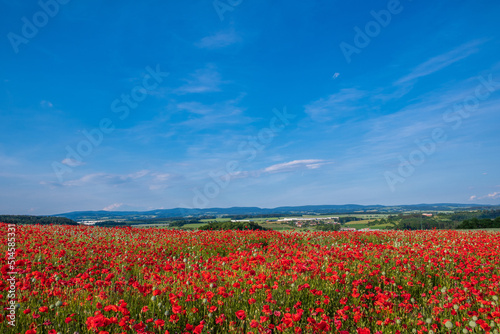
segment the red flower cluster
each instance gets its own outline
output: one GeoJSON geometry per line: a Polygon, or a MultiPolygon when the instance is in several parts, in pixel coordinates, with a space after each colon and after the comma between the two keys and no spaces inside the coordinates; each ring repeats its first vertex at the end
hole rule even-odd
{"type": "MultiPolygon", "coordinates": [[[[333,232],[203,231],[192,232],[161,229],[133,229],[55,226],[19,226],[15,266],[15,328],[9,325],[11,280],[11,268],[5,257],[0,260],[0,301],[3,305],[0,321],[1,333],[139,333],[344,333],[458,333],[463,331],[492,333],[500,327],[500,233],[441,231],[413,232],[333,232]]],[[[2,251],[7,252],[7,239],[3,238],[2,251]]],[[[0,230],[5,234],[8,226],[0,223],[0,230]]]]}

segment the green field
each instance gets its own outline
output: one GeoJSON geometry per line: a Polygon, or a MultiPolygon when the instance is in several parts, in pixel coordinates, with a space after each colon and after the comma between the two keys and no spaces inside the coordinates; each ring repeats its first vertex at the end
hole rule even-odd
{"type": "MultiPolygon", "coordinates": [[[[148,224],[132,225],[130,226],[137,228],[161,228],[174,229],[178,229],[181,228],[177,226],[171,227],[172,226],[167,226],[166,223],[160,223],[156,224],[148,224]]],[[[183,228],[187,228],[196,229],[204,225],[206,225],[206,223],[195,223],[193,224],[186,224],[181,227],[183,228]]]]}
{"type": "MultiPolygon", "coordinates": [[[[249,220],[257,223],[265,228],[278,231],[297,230],[307,231],[308,230],[315,230],[315,227],[306,227],[300,228],[279,222],[266,222],[269,220],[275,220],[284,218],[286,217],[269,217],[267,218],[249,218],[249,220]]],[[[387,224],[383,224],[371,226],[368,226],[368,223],[376,219],[380,219],[389,215],[339,215],[339,217],[345,217],[345,216],[361,218],[367,218],[363,220],[349,222],[345,224],[345,227],[350,227],[358,229],[370,228],[371,229],[383,229],[393,225],[387,224]]],[[[214,219],[204,219],[200,220],[200,223],[190,224],[186,224],[181,227],[170,227],[164,225],[169,221],[159,222],[156,224],[136,225],[132,225],[133,227],[144,228],[149,228],[188,229],[197,229],[207,224],[207,223],[215,221],[220,222],[226,222],[231,220],[231,218],[218,218],[214,219]]],[[[303,218],[313,218],[328,217],[331,215],[304,215],[303,218]]],[[[288,216],[285,218],[290,218],[294,216],[288,216]]],[[[298,215],[294,217],[300,218],[298,215]]]]}
{"type": "Polygon", "coordinates": [[[229,221],[232,219],[230,218],[216,218],[214,219],[202,219],[199,221],[204,222],[210,222],[216,220],[214,221],[221,222],[229,221]]]}
{"type": "Polygon", "coordinates": [[[258,222],[262,227],[270,229],[279,231],[282,230],[289,230],[298,229],[289,225],[278,223],[264,223],[258,222]]]}
{"type": "Polygon", "coordinates": [[[383,229],[387,227],[391,227],[393,225],[391,224],[384,224],[368,226],[368,224],[369,222],[375,220],[373,219],[369,219],[365,220],[348,222],[344,225],[347,227],[350,227],[358,229],[368,228],[373,229],[383,229]]]}
{"type": "Polygon", "coordinates": [[[198,229],[199,227],[207,225],[207,223],[197,223],[193,224],[186,224],[179,228],[183,228],[198,229]]]}
{"type": "Polygon", "coordinates": [[[163,223],[158,223],[160,224],[145,224],[135,225],[131,225],[131,227],[138,228],[168,228],[170,227],[165,225],[167,224],[163,223]]]}
{"type": "Polygon", "coordinates": [[[371,219],[375,220],[376,219],[386,218],[390,215],[388,214],[331,214],[327,215],[303,215],[302,217],[307,218],[311,218],[332,217],[354,217],[358,218],[371,219]]]}

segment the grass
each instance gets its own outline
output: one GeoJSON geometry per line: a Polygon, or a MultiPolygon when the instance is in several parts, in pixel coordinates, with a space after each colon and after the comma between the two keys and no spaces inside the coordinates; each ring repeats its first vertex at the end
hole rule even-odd
{"type": "MultiPolygon", "coordinates": [[[[277,217],[273,218],[261,218],[249,219],[257,223],[265,228],[274,230],[278,231],[299,230],[307,231],[308,230],[315,230],[315,226],[309,227],[300,228],[279,222],[267,222],[267,220],[280,219],[284,217],[277,217]]],[[[361,220],[349,222],[345,224],[346,227],[350,227],[358,229],[368,228],[373,229],[382,229],[389,226],[393,226],[390,224],[384,224],[371,226],[367,226],[369,222],[374,220],[374,218],[361,220]]],[[[207,224],[212,221],[223,222],[230,221],[230,218],[219,218],[215,219],[204,219],[200,220],[200,223],[190,224],[186,224],[180,228],[187,229],[197,229],[207,224]]],[[[159,224],[136,225],[132,225],[133,227],[144,228],[160,228],[177,229],[180,227],[170,227],[165,225],[165,223],[157,223],[159,224]]],[[[310,216],[313,217],[322,217],[320,216],[310,216]]],[[[356,215],[348,215],[353,217],[356,215]]],[[[327,217],[325,214],[323,217],[327,217]]]]}
{"type": "Polygon", "coordinates": [[[199,221],[204,222],[210,222],[216,220],[214,221],[221,222],[229,221],[232,219],[230,218],[217,218],[215,219],[202,219],[199,221]]]}
{"type": "Polygon", "coordinates": [[[168,228],[170,227],[165,224],[167,223],[160,223],[156,224],[145,224],[135,225],[131,225],[131,227],[136,228],[168,228]]]}
{"type": "Polygon", "coordinates": [[[344,225],[347,227],[350,227],[358,229],[368,228],[373,229],[383,229],[387,227],[391,227],[393,225],[391,224],[383,224],[368,226],[368,223],[374,220],[372,219],[366,219],[368,220],[364,220],[348,222],[344,225]]]}
{"type": "Polygon", "coordinates": [[[259,223],[262,227],[274,230],[291,230],[295,228],[289,225],[278,223],[259,223]]]}
{"type": "Polygon", "coordinates": [[[206,223],[196,223],[192,224],[186,224],[179,228],[186,228],[197,229],[201,227],[202,226],[204,226],[208,224],[206,223]]]}

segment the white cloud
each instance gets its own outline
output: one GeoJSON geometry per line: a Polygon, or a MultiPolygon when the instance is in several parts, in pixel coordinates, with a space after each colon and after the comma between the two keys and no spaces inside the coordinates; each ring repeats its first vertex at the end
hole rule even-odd
{"type": "Polygon", "coordinates": [[[489,194],[485,196],[485,198],[492,199],[496,199],[500,198],[500,192],[496,192],[489,194]]]}
{"type": "Polygon", "coordinates": [[[102,210],[107,211],[112,211],[117,209],[123,206],[123,203],[115,203],[113,204],[112,204],[103,208],[102,210]]]}
{"type": "Polygon", "coordinates": [[[182,102],[184,103],[179,103],[175,106],[180,110],[184,110],[193,113],[203,115],[205,115],[209,113],[214,111],[213,107],[211,106],[206,105],[199,102],[182,102]]]}
{"type": "Polygon", "coordinates": [[[42,100],[40,103],[40,105],[44,108],[52,108],[53,106],[53,105],[50,101],[42,100]]]}
{"type": "Polygon", "coordinates": [[[66,158],[62,160],[61,163],[71,167],[75,167],[80,166],[85,164],[84,162],[74,159],[68,158],[66,158]]]}
{"type": "Polygon", "coordinates": [[[138,172],[126,175],[125,178],[136,179],[141,178],[149,174],[151,172],[148,170],[140,170],[142,171],[138,171],[138,172]]]}
{"type": "Polygon", "coordinates": [[[170,186],[170,181],[171,181],[176,178],[178,179],[179,177],[175,175],[168,173],[153,173],[151,174],[152,178],[149,182],[149,190],[163,190],[170,186]]]}
{"type": "Polygon", "coordinates": [[[475,200],[480,199],[478,200],[485,199],[490,199],[488,200],[499,199],[500,197],[500,192],[495,192],[482,196],[477,197],[479,196],[474,195],[469,198],[469,200],[475,200]]]}
{"type": "Polygon", "coordinates": [[[154,180],[158,182],[164,182],[170,179],[173,176],[170,174],[166,173],[162,174],[158,173],[157,174],[153,174],[154,176],[154,180]]]}
{"type": "Polygon", "coordinates": [[[283,163],[275,164],[263,169],[263,172],[270,173],[288,172],[303,169],[316,169],[327,163],[327,162],[323,160],[313,159],[307,159],[305,160],[295,160],[288,162],[283,163]]]}
{"type": "Polygon", "coordinates": [[[128,183],[135,180],[139,179],[149,174],[150,172],[146,170],[142,170],[135,173],[125,175],[121,175],[102,173],[98,173],[88,174],[78,179],[63,182],[62,185],[65,186],[85,186],[90,184],[111,185],[116,185],[128,183]]]}
{"type": "Polygon", "coordinates": [[[275,164],[262,169],[246,171],[235,171],[231,173],[224,173],[220,175],[220,182],[226,182],[229,180],[233,180],[251,178],[258,178],[264,175],[273,174],[292,172],[303,170],[310,170],[317,169],[327,164],[331,164],[333,162],[317,159],[306,159],[302,160],[295,160],[287,162],[275,164]]]}
{"type": "Polygon", "coordinates": [[[214,104],[208,105],[196,102],[182,103],[176,105],[176,108],[188,111],[194,114],[201,115],[197,117],[195,116],[177,124],[177,125],[189,128],[190,131],[206,129],[218,124],[246,124],[254,120],[244,115],[245,108],[237,106],[246,94],[241,94],[240,96],[234,99],[218,102],[214,104]]]}
{"type": "Polygon", "coordinates": [[[195,44],[197,47],[201,48],[214,49],[226,47],[242,40],[233,30],[229,31],[221,31],[215,34],[205,37],[195,44]]]}
{"type": "Polygon", "coordinates": [[[363,110],[364,108],[363,102],[359,102],[368,96],[367,92],[352,88],[339,90],[339,92],[331,95],[326,98],[322,98],[312,102],[305,106],[305,112],[310,116],[313,121],[322,122],[337,118],[349,116],[356,110],[363,110]]]}
{"type": "Polygon", "coordinates": [[[191,73],[191,79],[184,79],[187,83],[174,91],[179,94],[194,93],[201,93],[216,92],[220,91],[220,87],[219,87],[222,83],[220,75],[216,69],[214,65],[209,65],[204,68],[196,70],[192,75],[191,73]]]}

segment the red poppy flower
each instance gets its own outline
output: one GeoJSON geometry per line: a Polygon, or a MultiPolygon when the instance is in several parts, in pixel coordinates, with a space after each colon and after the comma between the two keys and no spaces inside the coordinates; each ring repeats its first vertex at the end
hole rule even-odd
{"type": "Polygon", "coordinates": [[[246,318],[246,314],[244,310],[238,310],[240,311],[236,311],[235,313],[238,319],[243,320],[246,318]]]}

